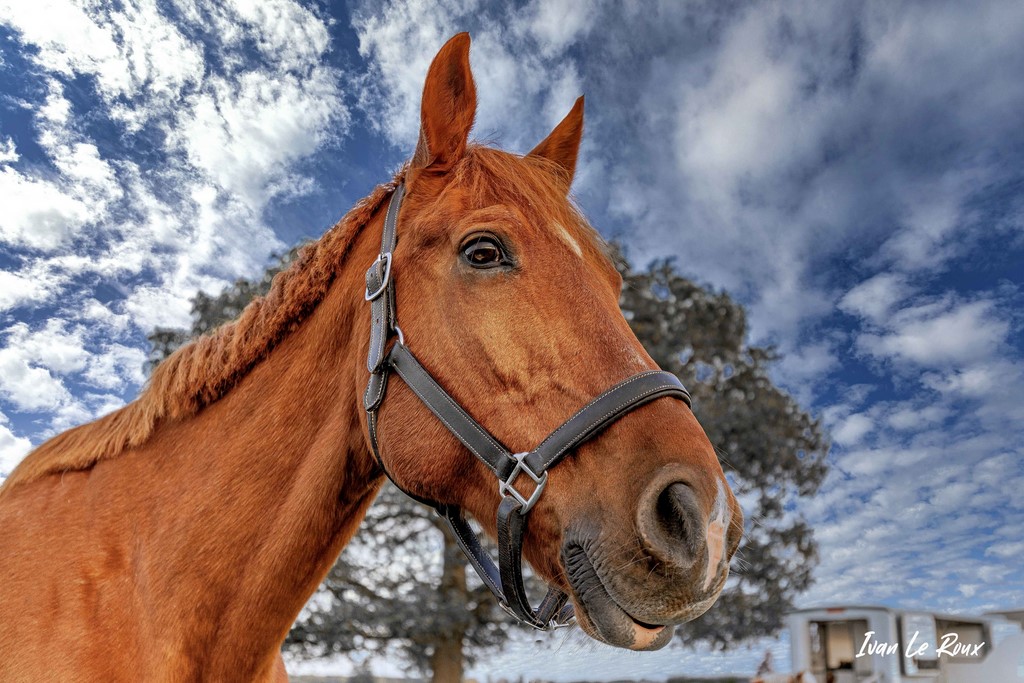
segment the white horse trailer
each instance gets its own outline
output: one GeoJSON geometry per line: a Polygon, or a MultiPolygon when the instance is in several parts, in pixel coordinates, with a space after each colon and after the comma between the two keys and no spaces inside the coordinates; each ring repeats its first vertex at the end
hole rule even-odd
{"type": "Polygon", "coordinates": [[[1024,635],[1020,624],[1001,615],[970,616],[941,614],[870,606],[839,606],[799,610],[788,616],[793,671],[809,671],[822,683],[1024,683],[1024,635]]]}

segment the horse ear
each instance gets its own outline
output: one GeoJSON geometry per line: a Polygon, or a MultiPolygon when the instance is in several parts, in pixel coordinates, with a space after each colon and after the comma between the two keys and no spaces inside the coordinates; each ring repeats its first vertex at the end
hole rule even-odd
{"type": "Polygon", "coordinates": [[[453,36],[440,50],[432,62],[426,77],[421,106],[421,126],[419,139],[412,163],[413,167],[424,168],[431,166],[448,167],[463,156],[475,116],[477,102],[475,86],[469,63],[470,36],[464,32],[453,36]]]}
{"type": "Polygon", "coordinates": [[[535,147],[527,156],[544,158],[553,162],[565,172],[566,192],[571,185],[576,165],[583,128],[584,97],[580,96],[576,101],[572,109],[544,140],[535,147]]]}

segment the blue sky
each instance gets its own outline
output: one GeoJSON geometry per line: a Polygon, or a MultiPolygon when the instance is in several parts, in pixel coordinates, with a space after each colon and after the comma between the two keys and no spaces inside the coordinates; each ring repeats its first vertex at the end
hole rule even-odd
{"type": "Polygon", "coordinates": [[[1024,606],[1024,346],[1021,342],[1024,250],[1024,5],[1018,2],[929,3],[707,2],[622,3],[415,1],[358,4],[184,0],[115,4],[0,1],[0,477],[40,440],[131,400],[141,386],[146,333],[156,325],[185,325],[192,293],[260,272],[271,256],[304,237],[316,237],[410,154],[417,134],[420,89],[429,59],[451,34],[469,29],[480,102],[475,136],[514,151],[527,151],[586,93],[588,123],[574,191],[595,227],[625,243],[634,262],[670,255],[694,279],[732,293],[749,308],[752,342],[774,342],[784,354],[775,377],[825,420],[833,436],[832,471],[820,495],[793,506],[815,526],[822,557],[817,583],[800,602],[865,602],[958,611],[1024,606]]]}

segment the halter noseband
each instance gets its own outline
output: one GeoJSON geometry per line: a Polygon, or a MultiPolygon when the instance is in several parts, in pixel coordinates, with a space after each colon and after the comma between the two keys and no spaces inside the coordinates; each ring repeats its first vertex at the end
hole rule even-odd
{"type": "Polygon", "coordinates": [[[662,371],[645,371],[616,384],[575,413],[531,451],[514,454],[464,410],[425,369],[408,348],[396,320],[392,254],[397,238],[397,219],[405,192],[404,184],[397,187],[390,200],[384,224],[380,254],[367,271],[365,299],[371,303],[371,334],[367,364],[370,376],[364,398],[371,448],[379,466],[393,480],[380,457],[377,434],[378,411],[383,401],[390,372],[394,370],[452,434],[496,475],[501,499],[497,513],[499,563],[497,567],[458,507],[424,499],[396,486],[415,499],[434,508],[447,523],[462,550],[504,610],[522,622],[542,631],[569,624],[574,616],[572,606],[566,604],[568,595],[552,586],[536,610],[529,603],[522,577],[522,544],[529,510],[535,505],[547,484],[547,472],[572,450],[630,411],[661,397],[673,397],[691,403],[689,394],[675,375],[662,371]],[[535,483],[531,494],[523,494],[515,485],[522,474],[535,483]],[[385,346],[393,335],[398,338],[386,354],[385,346]]]}

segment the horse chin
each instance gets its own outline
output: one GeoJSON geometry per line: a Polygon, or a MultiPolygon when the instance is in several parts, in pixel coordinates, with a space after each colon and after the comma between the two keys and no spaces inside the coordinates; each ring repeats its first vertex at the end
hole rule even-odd
{"type": "Polygon", "coordinates": [[[588,635],[610,645],[638,651],[660,650],[670,642],[674,633],[674,626],[645,623],[631,616],[609,593],[586,552],[580,545],[566,547],[563,553],[566,563],[577,622],[588,635]]]}
{"type": "Polygon", "coordinates": [[[598,608],[589,608],[583,600],[575,599],[574,604],[577,620],[583,630],[592,637],[609,645],[637,651],[654,651],[665,647],[672,639],[675,626],[659,626],[637,622],[616,604],[610,600],[598,608]]]}

